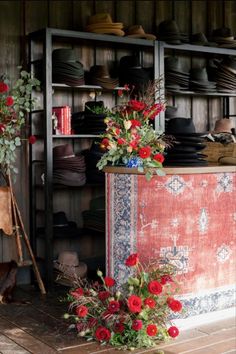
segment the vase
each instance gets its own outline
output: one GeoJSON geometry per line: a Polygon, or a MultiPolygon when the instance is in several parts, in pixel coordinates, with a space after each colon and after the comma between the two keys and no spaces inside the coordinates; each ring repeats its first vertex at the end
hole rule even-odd
{"type": "Polygon", "coordinates": [[[133,168],[141,167],[143,166],[143,162],[141,158],[137,157],[132,157],[128,159],[126,163],[126,167],[133,168]]]}

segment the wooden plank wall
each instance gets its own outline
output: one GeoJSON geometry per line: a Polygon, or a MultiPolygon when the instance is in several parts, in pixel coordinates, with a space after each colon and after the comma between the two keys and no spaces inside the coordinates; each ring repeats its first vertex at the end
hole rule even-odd
{"type": "MultiPolygon", "coordinates": [[[[101,1],[90,0],[23,0],[19,1],[0,1],[0,46],[1,50],[0,61],[0,73],[7,73],[13,81],[17,76],[17,65],[26,65],[27,51],[27,34],[45,26],[66,29],[83,30],[89,16],[97,12],[107,12],[111,14],[114,22],[122,22],[126,25],[141,24],[147,33],[155,33],[159,23],[165,19],[174,18],[182,32],[195,33],[200,31],[209,36],[213,29],[223,26],[229,26],[236,36],[236,1],[224,0],[209,1],[203,0],[108,0],[101,1]]],[[[169,102],[178,106],[180,116],[188,117],[192,114],[197,129],[202,131],[213,127],[215,120],[222,117],[219,98],[212,99],[202,98],[177,97],[173,100],[170,96],[169,102]]],[[[18,161],[19,173],[16,178],[15,190],[23,218],[28,229],[29,208],[28,197],[28,170],[27,145],[23,144],[18,153],[19,157],[18,161]]],[[[11,240],[2,236],[0,240],[0,261],[6,261],[14,257],[14,245],[11,240]]],[[[183,56],[182,61],[184,66],[188,68],[192,65],[203,65],[206,60],[200,57],[193,59],[183,56]]],[[[91,57],[89,51],[82,52],[85,67],[91,66],[91,57]]],[[[102,63],[113,55],[108,52],[101,51],[99,59],[102,63]]],[[[232,113],[236,112],[235,99],[231,98],[232,113]]]]}

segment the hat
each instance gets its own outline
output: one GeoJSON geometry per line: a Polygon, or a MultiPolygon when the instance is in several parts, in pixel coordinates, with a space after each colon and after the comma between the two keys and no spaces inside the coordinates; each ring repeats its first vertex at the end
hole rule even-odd
{"type": "Polygon", "coordinates": [[[231,133],[232,135],[232,130],[234,127],[232,120],[227,118],[223,118],[216,121],[215,124],[214,133],[231,133]]]}
{"type": "Polygon", "coordinates": [[[225,165],[231,165],[236,166],[236,157],[230,156],[223,156],[219,158],[218,161],[220,164],[225,165]]]}
{"type": "Polygon", "coordinates": [[[54,263],[54,268],[60,271],[66,275],[72,276],[75,275],[79,277],[84,277],[86,274],[85,269],[84,264],[81,268],[81,262],[79,262],[79,260],[77,252],[73,251],[63,251],[59,253],[58,258],[57,260],[54,260],[53,265],[54,263]]]}
{"type": "Polygon", "coordinates": [[[71,144],[65,144],[63,145],[59,145],[54,147],[53,150],[53,166],[54,170],[61,169],[67,169],[72,170],[78,172],[84,172],[85,170],[85,165],[84,158],[81,154],[75,155],[71,144]]]}
{"type": "Polygon", "coordinates": [[[126,36],[134,38],[142,38],[150,40],[155,40],[156,38],[156,36],[152,34],[148,34],[146,33],[141,25],[133,25],[131,26],[130,26],[126,29],[125,34],[126,36]]]}
{"type": "Polygon", "coordinates": [[[169,120],[167,126],[167,130],[166,128],[167,133],[172,134],[182,134],[195,133],[195,127],[192,118],[187,118],[177,117],[169,120]]]}
{"type": "Polygon", "coordinates": [[[86,182],[86,176],[85,172],[77,172],[66,169],[57,169],[53,171],[53,183],[67,186],[81,186],[85,184],[86,182]]]}
{"type": "Polygon", "coordinates": [[[165,20],[160,23],[158,27],[158,39],[165,41],[170,44],[181,44],[181,36],[177,23],[173,20],[165,20]]]}
{"type": "Polygon", "coordinates": [[[113,34],[119,36],[124,36],[124,31],[122,31],[123,25],[123,23],[113,23],[110,14],[106,13],[98,13],[89,17],[87,26],[85,28],[86,31],[96,33],[109,34],[113,34]]]}
{"type": "Polygon", "coordinates": [[[103,65],[94,65],[90,68],[89,77],[90,84],[94,85],[98,85],[106,89],[113,89],[119,85],[119,80],[116,78],[111,78],[108,70],[107,66],[103,65]]]}

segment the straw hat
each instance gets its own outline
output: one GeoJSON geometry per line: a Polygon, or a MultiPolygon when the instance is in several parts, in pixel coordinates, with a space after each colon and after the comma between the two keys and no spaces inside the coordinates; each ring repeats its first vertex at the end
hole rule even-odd
{"type": "Polygon", "coordinates": [[[148,34],[146,33],[141,25],[133,25],[131,26],[130,26],[126,29],[125,34],[127,37],[138,38],[142,38],[150,40],[155,40],[156,38],[156,36],[152,34],[148,34]]]}
{"type": "Polygon", "coordinates": [[[113,34],[119,36],[124,36],[124,31],[122,31],[123,25],[123,23],[116,23],[112,22],[112,19],[109,13],[98,13],[89,17],[87,26],[85,28],[86,31],[90,32],[106,34],[113,34]]]}
{"type": "Polygon", "coordinates": [[[232,134],[232,130],[234,127],[232,120],[227,118],[222,118],[224,119],[220,119],[215,122],[215,127],[213,132],[216,133],[228,133],[232,134]]]}
{"type": "Polygon", "coordinates": [[[73,251],[63,251],[59,253],[58,258],[58,259],[53,262],[54,264],[54,268],[62,273],[61,276],[66,278],[67,277],[75,278],[76,277],[84,278],[87,274],[87,266],[84,262],[79,262],[79,260],[77,252],[73,251]]]}

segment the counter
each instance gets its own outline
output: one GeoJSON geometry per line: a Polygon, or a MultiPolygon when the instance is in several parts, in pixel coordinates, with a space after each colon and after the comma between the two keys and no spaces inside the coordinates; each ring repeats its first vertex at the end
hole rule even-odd
{"type": "Polygon", "coordinates": [[[156,175],[148,182],[143,174],[134,169],[119,167],[109,167],[105,168],[106,176],[106,203],[107,207],[106,226],[106,264],[107,274],[116,278],[118,288],[129,275],[129,270],[123,263],[130,253],[138,252],[142,262],[160,260],[164,263],[171,263],[177,266],[179,279],[181,283],[181,296],[188,310],[186,314],[187,317],[209,312],[221,310],[232,307],[235,300],[236,263],[235,258],[236,250],[235,246],[236,230],[236,200],[235,196],[236,180],[236,166],[209,166],[207,167],[190,167],[164,168],[166,175],[162,177],[156,175]]]}

